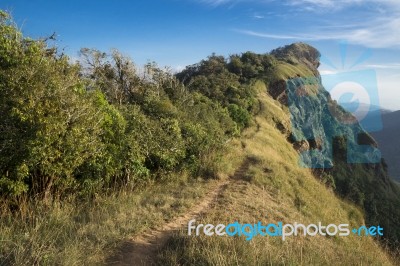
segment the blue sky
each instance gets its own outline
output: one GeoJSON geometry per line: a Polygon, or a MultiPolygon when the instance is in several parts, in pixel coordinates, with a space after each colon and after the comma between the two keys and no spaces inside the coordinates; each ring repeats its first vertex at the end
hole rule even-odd
{"type": "Polygon", "coordinates": [[[376,71],[381,106],[391,109],[400,109],[400,1],[396,0],[232,0],[142,0],[135,1],[87,0],[83,1],[71,0],[60,1],[40,0],[1,0],[0,8],[11,11],[14,18],[25,34],[34,37],[48,36],[56,31],[58,38],[58,46],[65,49],[66,53],[74,58],[81,47],[97,48],[106,51],[114,47],[128,55],[140,66],[150,60],[162,66],[169,66],[176,70],[197,62],[214,52],[224,55],[249,51],[264,53],[283,45],[298,41],[307,42],[320,50],[323,56],[331,61],[336,68],[323,63],[320,68],[321,74],[334,74],[346,71],[357,71],[371,68],[376,71]],[[353,66],[356,60],[365,53],[371,54],[368,58],[353,66]]]}

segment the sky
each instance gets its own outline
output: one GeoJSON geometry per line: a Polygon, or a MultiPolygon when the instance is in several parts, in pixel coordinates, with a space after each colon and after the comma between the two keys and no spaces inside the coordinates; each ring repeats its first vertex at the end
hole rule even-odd
{"type": "MultiPolygon", "coordinates": [[[[161,66],[168,66],[177,71],[188,65],[196,63],[214,53],[227,56],[248,51],[259,53],[266,53],[278,47],[299,41],[308,43],[318,49],[322,55],[322,63],[319,69],[324,82],[324,76],[365,71],[375,76],[367,90],[377,89],[379,98],[368,102],[380,105],[383,109],[400,110],[400,1],[396,0],[152,0],[113,0],[63,0],[0,0],[0,9],[9,11],[25,35],[35,38],[50,36],[54,31],[58,37],[57,46],[72,58],[78,58],[78,50],[83,47],[94,48],[104,51],[116,48],[126,55],[130,56],[137,65],[142,65],[149,61],[155,61],[161,66]]],[[[359,98],[363,103],[369,100],[356,95],[353,99],[359,98]]],[[[358,80],[345,80],[349,83],[357,83],[358,80]]],[[[360,78],[360,75],[354,75],[354,79],[360,78]]]]}

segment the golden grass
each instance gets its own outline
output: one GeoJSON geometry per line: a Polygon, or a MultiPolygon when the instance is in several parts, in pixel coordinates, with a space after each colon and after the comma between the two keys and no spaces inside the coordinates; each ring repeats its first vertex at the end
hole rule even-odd
{"type": "Polygon", "coordinates": [[[302,64],[293,65],[282,61],[279,61],[277,65],[272,69],[270,73],[266,74],[268,75],[268,79],[272,83],[276,81],[285,80],[299,76],[304,77],[314,77],[314,75],[310,69],[304,65],[302,64]]]}
{"type": "MultiPolygon", "coordinates": [[[[324,224],[335,224],[348,223],[352,226],[359,226],[364,224],[362,212],[354,206],[336,197],[334,193],[314,177],[309,169],[299,168],[297,153],[273,124],[269,122],[275,115],[280,119],[285,115],[281,108],[277,108],[279,104],[263,93],[259,98],[263,105],[262,111],[255,117],[260,129],[251,128],[246,131],[241,143],[232,148],[236,157],[245,158],[253,158],[252,163],[241,176],[242,180],[231,183],[223,194],[214,208],[196,223],[226,224],[237,221],[241,223],[255,223],[261,220],[264,224],[278,222],[312,224],[320,222],[324,224]]],[[[160,265],[339,265],[390,265],[394,264],[386,251],[372,237],[362,237],[351,235],[347,237],[302,236],[291,237],[284,241],[277,237],[256,237],[250,241],[245,241],[244,237],[225,237],[187,236],[186,228],[171,239],[169,243],[160,253],[158,258],[160,265]]],[[[237,168],[240,163],[233,162],[237,168]]]]}
{"type": "Polygon", "coordinates": [[[146,188],[133,192],[121,192],[108,196],[99,196],[91,203],[71,201],[57,202],[50,206],[45,206],[38,204],[26,203],[25,209],[30,211],[29,217],[11,216],[4,213],[0,216],[0,265],[98,265],[104,263],[109,255],[113,253],[122,240],[144,231],[149,228],[154,228],[185,212],[203,197],[217,181],[189,180],[183,174],[176,182],[165,184],[148,184],[146,188]]]}
{"type": "MultiPolygon", "coordinates": [[[[27,265],[102,265],[123,240],[174,219],[199,202],[204,196],[218,181],[189,180],[186,174],[182,174],[172,182],[163,184],[150,184],[145,188],[132,192],[125,191],[108,196],[98,196],[94,202],[86,203],[71,200],[45,207],[28,203],[25,209],[30,210],[29,216],[13,217],[3,213],[0,217],[0,264],[27,265]]],[[[243,179],[232,182],[218,200],[212,209],[198,221],[208,223],[228,223],[236,221],[250,223],[258,221],[271,222],[283,221],[288,223],[299,222],[306,224],[319,222],[336,224],[346,222],[357,226],[363,224],[363,213],[352,205],[336,197],[333,192],[318,181],[308,169],[303,169],[298,166],[298,156],[296,152],[277,128],[274,121],[282,121],[288,125],[289,121],[287,113],[281,105],[265,94],[264,85],[259,82],[261,107],[253,126],[245,131],[241,139],[234,139],[228,143],[229,149],[221,163],[221,177],[235,176],[243,179]],[[251,158],[251,162],[239,176],[234,173],[247,158],[251,158]]],[[[269,237],[256,237],[251,241],[246,241],[242,238],[216,237],[189,237],[183,228],[180,233],[176,234],[160,252],[158,259],[159,265],[349,265],[387,265],[396,264],[373,238],[365,237],[291,237],[284,241],[279,238],[269,237]]]]}

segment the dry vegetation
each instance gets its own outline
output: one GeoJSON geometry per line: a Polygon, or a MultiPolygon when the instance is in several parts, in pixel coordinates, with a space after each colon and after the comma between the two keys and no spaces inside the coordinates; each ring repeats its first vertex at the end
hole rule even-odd
{"type": "MultiPolygon", "coordinates": [[[[114,193],[110,196],[99,195],[89,204],[76,203],[73,199],[62,204],[27,206],[22,208],[30,211],[12,219],[5,212],[1,216],[1,241],[8,240],[8,250],[1,250],[2,261],[6,266],[8,261],[14,261],[16,265],[45,265],[55,261],[60,265],[79,265],[83,262],[88,265],[97,265],[103,263],[117,250],[122,240],[126,239],[172,220],[202,200],[203,196],[219,181],[215,180],[190,180],[183,174],[174,181],[163,184],[149,184],[133,193],[129,191],[114,193]]],[[[363,213],[352,205],[339,199],[306,169],[298,168],[297,154],[272,121],[276,120],[283,121],[287,120],[286,114],[278,103],[262,92],[259,96],[261,106],[253,126],[246,130],[242,138],[232,140],[220,166],[221,178],[235,178],[210,210],[198,221],[208,223],[227,223],[235,221],[250,223],[258,221],[274,222],[331,223],[339,223],[348,222],[353,225],[363,225],[363,213]],[[246,158],[251,162],[239,173],[235,172],[246,158]]],[[[284,242],[279,238],[268,238],[256,237],[249,243],[242,238],[216,237],[188,237],[184,227],[181,232],[175,234],[158,254],[157,261],[160,265],[306,265],[336,264],[339,260],[342,265],[362,264],[367,265],[389,265],[394,264],[379,244],[370,237],[293,237],[284,242]]],[[[259,89],[263,89],[262,84],[258,83],[259,89]]]]}
{"type": "MultiPolygon", "coordinates": [[[[0,11],[0,110],[3,118],[0,122],[1,141],[0,173],[0,265],[104,265],[125,240],[173,221],[199,203],[220,181],[215,179],[234,179],[200,220],[209,223],[249,222],[262,221],[270,222],[337,223],[347,222],[356,226],[364,224],[362,211],[339,198],[307,169],[298,167],[298,155],[281,131],[289,124],[288,109],[267,95],[263,80],[267,83],[297,75],[308,76],[313,72],[290,57],[289,63],[281,62],[271,54],[259,55],[249,52],[227,58],[213,55],[175,75],[152,64],[145,65],[146,75],[140,75],[131,59],[114,50],[110,55],[94,49],[82,49],[83,63],[71,64],[69,58],[48,46],[45,40],[34,40],[24,37],[7,12],[0,11]]],[[[213,237],[187,237],[183,228],[154,256],[161,265],[226,265],[311,264],[356,264],[379,265],[392,264],[388,254],[374,239],[366,237],[293,237],[284,242],[276,238],[256,238],[249,242],[241,238],[213,237]]],[[[308,45],[298,43],[301,52],[308,45]]],[[[397,225],[396,216],[391,224],[397,225]]]]}
{"type": "Polygon", "coordinates": [[[199,180],[189,182],[183,174],[176,183],[147,185],[141,192],[120,192],[111,196],[98,196],[91,205],[73,200],[59,204],[46,206],[38,205],[34,206],[28,203],[23,208],[28,209],[30,213],[21,212],[19,217],[11,216],[3,212],[0,218],[0,239],[2,243],[0,251],[0,265],[8,265],[10,261],[15,265],[47,265],[55,263],[59,265],[98,265],[105,262],[108,256],[113,253],[123,239],[142,232],[147,229],[156,227],[184,212],[191,206],[199,201],[217,181],[210,181],[206,182],[199,180]]]}
{"type": "MultiPolygon", "coordinates": [[[[255,223],[259,221],[291,223],[298,222],[308,224],[321,222],[326,224],[333,223],[338,224],[347,222],[354,226],[362,225],[364,221],[362,212],[352,205],[337,198],[334,193],[314,177],[308,169],[302,169],[297,166],[297,154],[287,142],[282,134],[269,122],[271,115],[281,116],[285,115],[281,108],[276,108],[278,104],[264,94],[261,98],[263,109],[256,119],[259,126],[259,131],[254,127],[246,131],[244,141],[235,143],[235,149],[228,156],[246,158],[251,158],[252,163],[245,172],[240,174],[241,180],[237,180],[227,188],[213,209],[199,220],[198,223],[225,224],[237,221],[241,223],[255,223]],[[279,111],[272,115],[269,110],[279,111]]],[[[283,242],[280,238],[256,236],[252,241],[245,241],[244,237],[227,237],[187,236],[186,228],[179,233],[175,235],[160,253],[158,258],[160,265],[336,265],[339,261],[341,265],[391,265],[396,264],[387,253],[373,238],[353,236],[345,237],[292,237],[283,242]]]]}

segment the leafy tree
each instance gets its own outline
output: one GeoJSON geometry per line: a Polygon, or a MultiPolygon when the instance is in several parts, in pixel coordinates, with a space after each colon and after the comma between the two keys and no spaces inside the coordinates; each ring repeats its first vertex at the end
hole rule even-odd
{"type": "Polygon", "coordinates": [[[92,81],[92,88],[100,88],[101,91],[105,93],[109,102],[114,104],[121,105],[125,103],[132,102],[141,87],[139,76],[138,78],[136,67],[130,58],[122,55],[119,51],[114,50],[109,54],[94,49],[82,48],[80,52],[81,58],[82,58],[81,63],[83,65],[85,77],[92,81]]]}
{"type": "Polygon", "coordinates": [[[47,195],[53,187],[62,187],[73,183],[73,173],[85,160],[102,151],[102,146],[100,140],[101,129],[98,122],[102,120],[97,111],[91,94],[86,92],[84,82],[80,79],[79,66],[70,64],[66,56],[56,54],[56,50],[48,47],[45,40],[32,40],[28,38],[24,38],[6,13],[0,13],[0,68],[0,111],[4,118],[0,122],[0,150],[0,188],[4,194],[18,195],[29,190],[35,193],[43,193],[47,195]]]}

